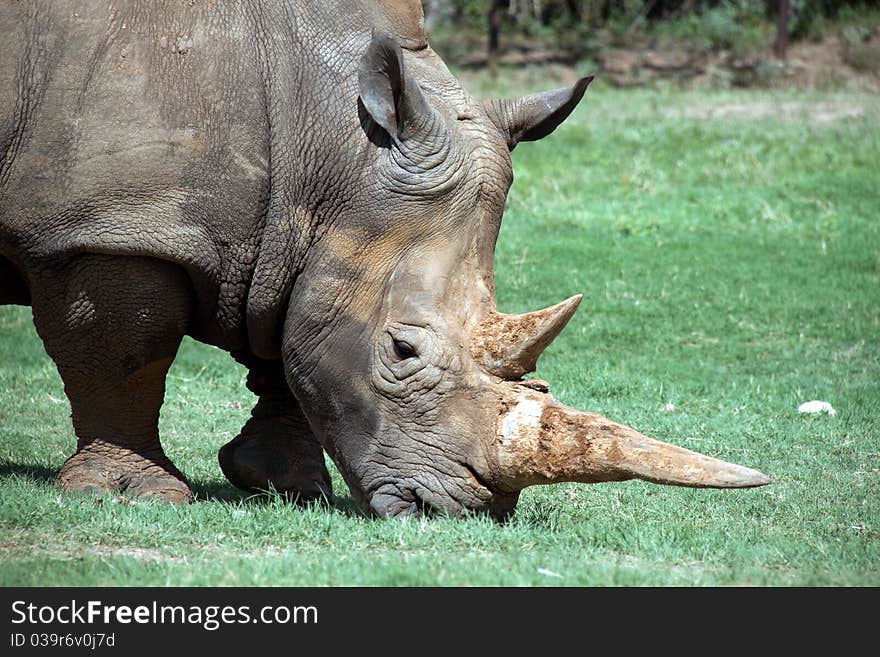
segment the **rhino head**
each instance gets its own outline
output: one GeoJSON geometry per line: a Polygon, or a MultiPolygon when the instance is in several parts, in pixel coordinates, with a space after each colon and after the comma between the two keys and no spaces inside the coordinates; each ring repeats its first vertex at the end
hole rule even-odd
{"type": "Polygon", "coordinates": [[[359,66],[359,122],[364,151],[353,159],[352,167],[362,172],[360,186],[348,208],[358,217],[327,231],[320,239],[321,256],[298,279],[285,324],[282,350],[289,382],[322,444],[337,465],[355,497],[368,512],[381,516],[397,516],[430,510],[456,515],[468,510],[482,510],[503,517],[514,508],[520,491],[527,486],[560,482],[606,482],[636,478],[671,485],[726,488],[752,487],[770,483],[764,474],[647,438],[633,429],[557,402],[542,382],[522,379],[574,314],[582,297],[576,295],[550,308],[520,315],[499,313],[494,298],[493,256],[506,196],[513,177],[509,152],[520,142],[543,138],[568,116],[583,96],[592,78],[583,78],[572,87],[520,99],[477,103],[466,96],[431,51],[404,54],[394,37],[380,32],[372,37],[359,66]]]}

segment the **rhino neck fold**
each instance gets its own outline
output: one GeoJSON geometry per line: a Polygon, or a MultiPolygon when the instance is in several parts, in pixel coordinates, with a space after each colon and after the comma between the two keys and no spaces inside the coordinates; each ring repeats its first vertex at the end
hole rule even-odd
{"type": "Polygon", "coordinates": [[[340,1],[310,3],[307,9],[289,2],[247,4],[247,10],[257,35],[253,40],[254,65],[262,77],[262,97],[268,146],[269,178],[262,232],[246,302],[246,322],[249,348],[261,359],[278,359],[281,355],[282,330],[289,299],[301,275],[316,261],[315,248],[338,222],[350,222],[358,201],[354,199],[366,185],[371,146],[364,136],[356,108],[358,95],[356,71],[351,65],[360,57],[373,29],[384,29],[399,35],[403,44],[416,50],[425,46],[421,4],[416,0],[386,0],[358,5],[340,1]]]}

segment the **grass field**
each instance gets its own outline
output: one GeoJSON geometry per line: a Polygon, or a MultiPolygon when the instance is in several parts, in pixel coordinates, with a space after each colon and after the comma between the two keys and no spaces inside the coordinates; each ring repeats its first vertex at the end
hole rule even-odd
{"type": "Polygon", "coordinates": [[[537,375],[550,380],[557,398],[637,427],[648,435],[759,469],[774,477],[774,485],[751,491],[703,491],[661,487],[639,482],[526,490],[513,520],[502,527],[485,518],[377,521],[359,515],[335,469],[336,508],[298,508],[271,497],[248,497],[225,483],[216,462],[216,450],[237,433],[253,402],[240,367],[218,350],[187,340],[172,370],[160,427],[166,450],[191,480],[199,500],[184,508],[59,495],[51,482],[74,442],[60,379],[34,333],[28,308],[0,307],[0,585],[880,585],[880,115],[880,98],[847,93],[616,91],[598,86],[566,125],[542,143],[520,145],[513,155],[516,177],[498,246],[496,274],[500,307],[507,311],[532,310],[584,291],[580,313],[542,359],[537,375]],[[815,398],[833,403],[837,417],[799,415],[797,405],[815,398]]]}

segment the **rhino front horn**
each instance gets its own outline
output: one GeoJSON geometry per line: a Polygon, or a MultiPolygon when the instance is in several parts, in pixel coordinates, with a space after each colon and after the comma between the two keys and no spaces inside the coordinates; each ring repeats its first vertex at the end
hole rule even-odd
{"type": "Polygon", "coordinates": [[[750,488],[772,483],[767,476],[755,470],[723,461],[649,438],[631,428],[611,421],[599,415],[587,413],[562,405],[546,394],[517,385],[514,400],[500,416],[491,460],[494,466],[493,479],[500,490],[515,492],[528,486],[566,482],[594,483],[640,479],[660,484],[702,488],[750,488]]]}
{"type": "Polygon", "coordinates": [[[534,370],[539,356],[559,334],[578,308],[583,295],[576,295],[549,308],[524,314],[504,314],[493,312],[476,327],[472,340],[472,356],[490,373],[507,380],[515,380],[534,370]]]}

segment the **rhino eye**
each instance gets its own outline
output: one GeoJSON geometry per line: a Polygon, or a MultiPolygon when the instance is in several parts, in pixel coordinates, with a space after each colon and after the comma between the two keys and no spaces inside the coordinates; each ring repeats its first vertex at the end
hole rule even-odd
{"type": "Polygon", "coordinates": [[[418,356],[416,349],[409,343],[403,340],[397,339],[393,339],[393,349],[395,356],[402,360],[404,360],[418,356]]]}

